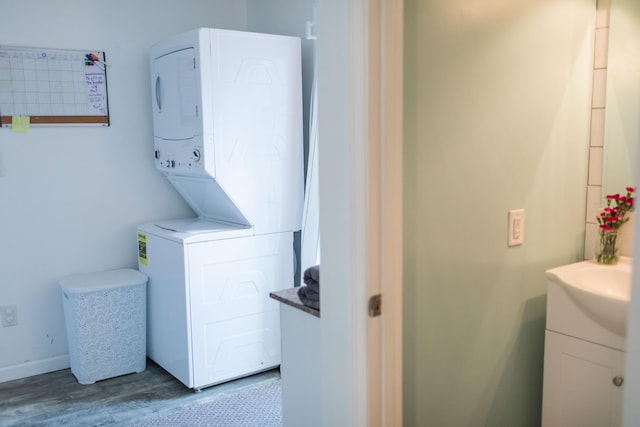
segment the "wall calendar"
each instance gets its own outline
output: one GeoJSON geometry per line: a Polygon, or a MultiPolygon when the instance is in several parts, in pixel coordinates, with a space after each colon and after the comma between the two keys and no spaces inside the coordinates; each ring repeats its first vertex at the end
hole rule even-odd
{"type": "Polygon", "coordinates": [[[18,119],[23,120],[27,119],[31,125],[90,125],[109,126],[109,118],[106,75],[107,65],[104,52],[0,46],[0,126],[15,126],[18,119]]]}

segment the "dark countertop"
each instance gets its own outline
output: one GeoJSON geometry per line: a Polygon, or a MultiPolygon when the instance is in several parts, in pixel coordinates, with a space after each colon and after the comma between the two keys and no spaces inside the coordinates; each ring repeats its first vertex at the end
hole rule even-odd
{"type": "Polygon", "coordinates": [[[298,295],[299,287],[287,289],[269,293],[271,298],[295,308],[308,313],[316,317],[320,318],[320,310],[315,309],[307,306],[303,304],[298,295]]]}

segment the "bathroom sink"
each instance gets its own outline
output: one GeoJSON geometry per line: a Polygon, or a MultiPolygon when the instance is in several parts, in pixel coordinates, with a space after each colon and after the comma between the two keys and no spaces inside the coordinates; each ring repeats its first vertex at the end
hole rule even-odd
{"type": "Polygon", "coordinates": [[[554,281],[564,289],[586,315],[605,328],[621,336],[626,336],[627,309],[631,293],[631,258],[621,256],[619,262],[615,265],[604,265],[591,261],[585,261],[547,270],[546,274],[548,279],[554,281]]]}

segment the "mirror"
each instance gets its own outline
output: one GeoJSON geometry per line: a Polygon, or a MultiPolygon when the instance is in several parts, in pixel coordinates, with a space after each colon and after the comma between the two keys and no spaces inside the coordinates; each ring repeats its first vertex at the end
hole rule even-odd
{"type": "Polygon", "coordinates": [[[627,186],[636,185],[636,173],[637,151],[640,144],[640,0],[611,0],[610,9],[606,102],[604,132],[604,145],[602,195],[603,199],[607,194],[622,193],[627,186]]]}

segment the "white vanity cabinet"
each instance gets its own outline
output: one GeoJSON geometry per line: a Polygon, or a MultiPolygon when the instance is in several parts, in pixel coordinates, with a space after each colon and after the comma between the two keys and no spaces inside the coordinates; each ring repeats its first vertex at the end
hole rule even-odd
{"type": "Polygon", "coordinates": [[[321,399],[322,380],[321,373],[320,324],[320,311],[316,309],[305,306],[298,296],[299,287],[271,292],[270,297],[280,302],[280,318],[282,353],[282,359],[280,367],[282,394],[282,422],[284,427],[319,427],[323,425],[321,399]]]}
{"type": "Polygon", "coordinates": [[[545,340],[543,410],[542,427],[620,427],[621,423],[623,390],[624,352],[590,342],[547,330],[545,340]]]}
{"type": "Polygon", "coordinates": [[[622,405],[624,389],[624,372],[626,345],[626,306],[624,299],[615,296],[616,287],[609,283],[613,280],[626,281],[630,290],[630,264],[627,259],[621,259],[617,266],[601,266],[591,261],[587,261],[547,270],[547,297],[542,414],[542,427],[622,427],[622,405]]]}

